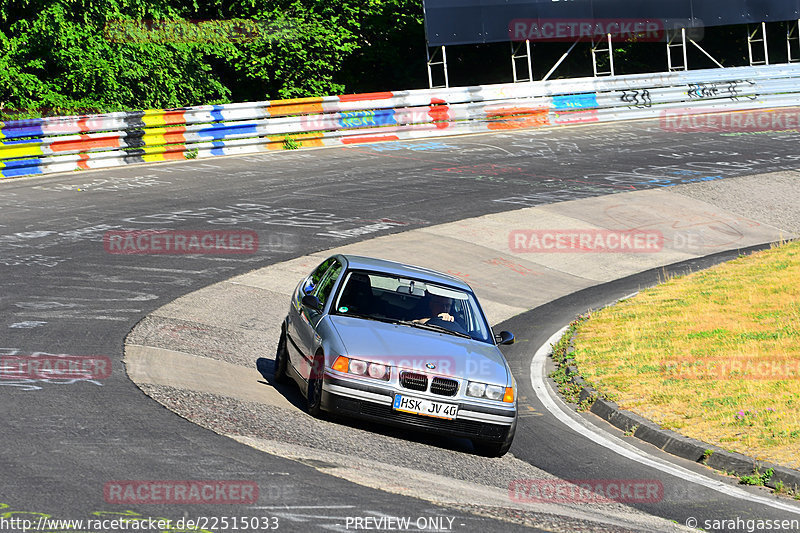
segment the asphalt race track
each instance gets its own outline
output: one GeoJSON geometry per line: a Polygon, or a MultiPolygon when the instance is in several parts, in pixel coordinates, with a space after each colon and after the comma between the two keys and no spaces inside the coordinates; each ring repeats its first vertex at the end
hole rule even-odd
{"type": "MultiPolygon", "coordinates": [[[[321,473],[314,466],[265,454],[194,425],[153,402],[128,379],[121,361],[124,336],[147,314],[182,295],[255,268],[370,237],[523,207],[630,191],[800,168],[797,132],[744,135],[662,132],[656,121],[519,132],[213,159],[0,182],[1,356],[61,355],[110,357],[113,373],[106,379],[0,379],[5,430],[0,434],[0,517],[84,519],[128,513],[177,519],[204,516],[278,516],[281,530],[346,529],[348,517],[410,516],[443,519],[442,525],[465,531],[530,529],[509,522],[368,488],[321,473]],[[118,480],[253,480],[259,487],[260,500],[252,506],[164,505],[127,506],[107,503],[103,487],[118,480]],[[252,230],[258,233],[260,248],[254,255],[119,255],[106,252],[102,237],[110,230],[252,230]]],[[[540,469],[566,479],[651,478],[653,473],[566,431],[555,418],[545,416],[525,417],[511,452],[540,469]]],[[[599,306],[655,280],[652,272],[592,290],[578,298],[555,302],[509,321],[508,329],[533,332],[526,340],[539,345],[590,302],[599,306]]],[[[721,517],[795,518],[799,515],[771,509],[696,487],[690,495],[696,506],[668,500],[639,509],[678,522],[711,509],[721,517]]],[[[530,362],[515,357],[519,344],[506,351],[524,396],[534,398],[527,375],[530,362]]],[[[552,529],[596,531],[598,526],[566,518],[552,529]]]]}

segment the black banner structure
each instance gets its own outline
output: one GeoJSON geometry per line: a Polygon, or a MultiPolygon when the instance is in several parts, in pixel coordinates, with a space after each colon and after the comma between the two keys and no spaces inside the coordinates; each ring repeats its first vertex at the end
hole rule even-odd
{"type": "Polygon", "coordinates": [[[512,34],[512,23],[516,20],[579,20],[583,21],[616,19],[631,20],[656,20],[668,29],[682,27],[688,28],[796,20],[800,17],[800,0],[424,0],[426,37],[429,46],[487,43],[516,40],[512,34]]]}

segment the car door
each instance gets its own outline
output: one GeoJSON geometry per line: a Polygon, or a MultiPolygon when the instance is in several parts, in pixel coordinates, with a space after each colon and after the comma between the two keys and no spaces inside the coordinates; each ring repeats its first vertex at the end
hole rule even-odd
{"type": "MultiPolygon", "coordinates": [[[[321,341],[317,333],[317,325],[324,316],[323,312],[306,306],[301,303],[301,311],[297,329],[298,337],[298,344],[301,349],[301,357],[296,367],[303,378],[307,380],[309,376],[313,361],[313,357],[321,341]]],[[[331,294],[334,287],[341,274],[343,266],[339,261],[334,259],[330,266],[322,278],[309,293],[317,297],[323,309],[331,294]]]]}
{"type": "Polygon", "coordinates": [[[302,299],[305,295],[313,293],[336,260],[332,256],[321,263],[301,282],[294,293],[287,319],[287,329],[289,360],[294,368],[299,370],[305,363],[306,358],[304,357],[305,347],[308,343],[309,327],[308,309],[302,305],[302,299]]]}

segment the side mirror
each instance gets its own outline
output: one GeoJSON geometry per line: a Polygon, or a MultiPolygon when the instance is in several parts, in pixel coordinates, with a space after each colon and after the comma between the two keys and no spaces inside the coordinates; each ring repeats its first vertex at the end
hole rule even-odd
{"type": "Polygon", "coordinates": [[[501,331],[498,335],[494,335],[498,345],[512,345],[515,341],[515,337],[511,332],[507,331],[501,331]]]}
{"type": "Polygon", "coordinates": [[[316,296],[308,294],[303,297],[301,301],[303,305],[309,308],[318,312],[322,312],[322,305],[316,296]]]}

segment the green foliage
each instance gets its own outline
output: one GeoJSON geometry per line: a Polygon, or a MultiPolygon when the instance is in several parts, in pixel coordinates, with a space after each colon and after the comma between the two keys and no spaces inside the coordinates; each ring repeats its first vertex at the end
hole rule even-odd
{"type": "Polygon", "coordinates": [[[283,144],[283,148],[287,150],[293,150],[301,148],[301,143],[295,140],[288,134],[286,134],[283,144]]]}
{"type": "Polygon", "coordinates": [[[629,428],[623,433],[624,436],[629,437],[634,435],[639,426],[640,425],[634,425],[629,428]]]}
{"type": "Polygon", "coordinates": [[[740,483],[747,485],[764,486],[770,481],[775,471],[771,468],[763,473],[759,473],[758,469],[754,469],[753,474],[751,475],[744,475],[740,476],[740,483]]]}
{"type": "Polygon", "coordinates": [[[241,0],[200,3],[181,0],[0,0],[0,115],[29,116],[128,109],[154,108],[338,94],[349,91],[388,90],[412,83],[406,73],[384,76],[388,65],[407,63],[407,42],[415,42],[424,50],[421,0],[241,0]],[[198,24],[178,24],[182,21],[215,21],[198,24]],[[178,32],[175,27],[192,29],[192,34],[178,32]],[[147,30],[144,20],[156,25],[147,30]],[[230,32],[231,28],[244,28],[243,32],[230,32]]]}
{"type": "Polygon", "coordinates": [[[597,398],[588,398],[584,401],[580,403],[580,397],[581,387],[572,381],[573,377],[578,374],[571,372],[568,367],[567,361],[570,357],[569,349],[571,346],[573,336],[581,323],[588,319],[589,314],[585,315],[581,315],[571,323],[556,343],[552,345],[552,352],[551,357],[558,367],[548,375],[557,385],[559,392],[568,403],[577,403],[579,410],[588,410],[597,398]]]}
{"type": "Polygon", "coordinates": [[[569,371],[565,365],[562,365],[548,375],[552,378],[557,385],[559,392],[567,403],[578,403],[581,389],[581,387],[574,383],[572,379],[576,374],[569,371]]]}
{"type": "Polygon", "coordinates": [[[423,0],[365,0],[354,5],[363,5],[358,25],[354,32],[360,45],[358,53],[350,54],[343,63],[343,76],[349,80],[348,88],[366,92],[427,87],[427,73],[425,65],[426,50],[423,20],[423,0]]]}
{"type": "Polygon", "coordinates": [[[578,402],[577,409],[579,411],[589,411],[592,407],[594,403],[597,399],[597,394],[592,394],[578,402]]]}

